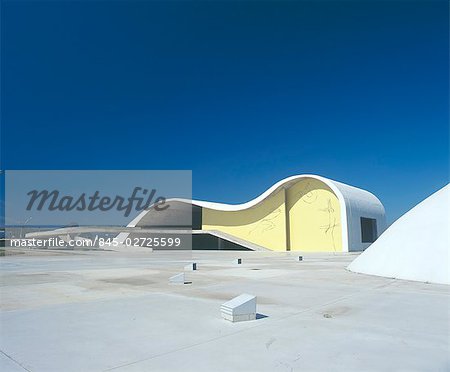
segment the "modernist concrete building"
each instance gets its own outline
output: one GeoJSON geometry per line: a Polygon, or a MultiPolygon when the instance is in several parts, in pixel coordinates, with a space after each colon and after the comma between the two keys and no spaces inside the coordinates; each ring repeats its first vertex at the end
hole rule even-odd
{"type": "Polygon", "coordinates": [[[258,197],[244,204],[234,205],[192,200],[170,199],[169,203],[170,207],[165,213],[155,211],[151,209],[143,212],[129,224],[128,227],[153,228],[157,226],[175,228],[193,226],[193,249],[235,249],[241,247],[249,249],[266,249],[276,251],[336,252],[361,251],[368,247],[385,229],[385,210],[379,199],[367,191],[315,175],[299,175],[284,179],[271,187],[258,197]]]}

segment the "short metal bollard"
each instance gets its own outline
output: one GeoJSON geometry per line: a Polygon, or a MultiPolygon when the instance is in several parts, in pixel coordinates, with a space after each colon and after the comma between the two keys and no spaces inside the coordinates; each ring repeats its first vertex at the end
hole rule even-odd
{"type": "Polygon", "coordinates": [[[184,267],[185,270],[190,271],[196,271],[197,269],[197,263],[192,263],[184,267]]]}

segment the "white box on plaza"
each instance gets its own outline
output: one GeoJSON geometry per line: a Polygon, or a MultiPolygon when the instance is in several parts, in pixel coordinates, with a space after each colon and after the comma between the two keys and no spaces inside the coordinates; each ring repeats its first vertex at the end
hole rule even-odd
{"type": "Polygon", "coordinates": [[[184,284],[185,282],[185,273],[179,273],[169,278],[169,282],[173,284],[184,284]]]}
{"type": "Polygon", "coordinates": [[[242,294],[225,303],[221,305],[221,313],[223,318],[232,322],[247,321],[256,319],[256,296],[248,294],[242,294]]]}

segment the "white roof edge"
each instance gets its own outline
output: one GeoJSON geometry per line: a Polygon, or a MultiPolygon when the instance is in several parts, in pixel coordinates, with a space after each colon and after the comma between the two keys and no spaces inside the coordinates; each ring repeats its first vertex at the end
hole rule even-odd
{"type": "Polygon", "coordinates": [[[379,205],[384,213],[384,207],[380,200],[376,196],[370,192],[366,190],[352,186],[336,181],[330,180],[339,188],[343,195],[347,200],[361,201],[368,202],[379,205]]]}
{"type": "Polygon", "coordinates": [[[203,207],[226,211],[238,211],[250,208],[255,206],[274,193],[280,188],[292,182],[305,178],[312,178],[321,181],[331,188],[339,198],[348,199],[362,197],[371,199],[375,202],[381,204],[379,200],[376,196],[365,190],[358,188],[336,181],[321,176],[310,174],[303,174],[301,175],[296,175],[288,177],[276,183],[264,192],[255,198],[247,202],[239,204],[230,204],[197,200],[192,200],[175,198],[167,199],[169,200],[191,203],[198,206],[203,207]]]}
{"type": "MultiPolygon", "coordinates": [[[[245,203],[237,204],[230,204],[197,200],[192,199],[174,198],[167,199],[167,201],[177,201],[195,205],[201,207],[209,208],[224,211],[238,211],[250,208],[256,205],[271,195],[278,189],[286,184],[298,179],[307,178],[313,178],[322,181],[328,185],[335,191],[335,188],[342,198],[342,196],[337,187],[332,183],[336,182],[320,176],[307,174],[302,175],[296,175],[285,178],[276,183],[264,192],[255,198],[245,203]]],[[[144,210],[135,218],[126,226],[134,227],[147,212],[147,210],[144,210]]]]}
{"type": "MultiPolygon", "coordinates": [[[[373,194],[366,190],[352,186],[317,175],[309,174],[304,174],[300,175],[296,175],[285,178],[271,186],[270,188],[255,198],[247,202],[239,204],[231,204],[190,199],[174,198],[167,199],[167,201],[176,201],[183,202],[203,207],[226,211],[238,211],[250,208],[258,204],[271,195],[280,188],[291,182],[305,178],[312,178],[323,182],[335,192],[337,196],[346,199],[353,198],[364,195],[365,199],[368,197],[382,206],[380,200],[373,194]]],[[[145,210],[140,214],[146,214],[145,210]]]]}

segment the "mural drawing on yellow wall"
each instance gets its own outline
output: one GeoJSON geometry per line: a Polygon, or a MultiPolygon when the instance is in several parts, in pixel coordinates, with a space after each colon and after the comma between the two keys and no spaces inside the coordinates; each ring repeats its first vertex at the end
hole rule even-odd
{"type": "Polygon", "coordinates": [[[324,230],[325,235],[329,236],[330,239],[333,247],[333,250],[336,251],[336,246],[334,233],[336,228],[339,226],[335,212],[335,210],[333,207],[331,199],[328,199],[327,207],[319,210],[328,214],[328,223],[325,225],[320,226],[322,227],[320,228],[324,230]]]}
{"type": "Polygon", "coordinates": [[[265,232],[273,229],[276,228],[276,222],[275,222],[277,218],[282,212],[280,208],[278,208],[273,211],[266,217],[257,223],[255,227],[250,230],[248,234],[250,235],[254,233],[262,234],[265,232]]]}

